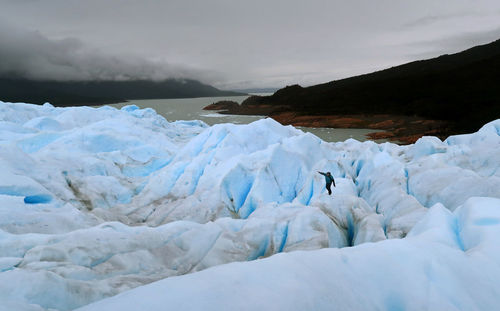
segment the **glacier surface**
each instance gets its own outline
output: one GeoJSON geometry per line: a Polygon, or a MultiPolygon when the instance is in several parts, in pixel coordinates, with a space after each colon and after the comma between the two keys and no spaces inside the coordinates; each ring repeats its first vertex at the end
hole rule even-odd
{"type": "Polygon", "coordinates": [[[347,310],[494,309],[500,302],[500,135],[500,120],[488,123],[475,133],[450,137],[443,142],[434,137],[423,137],[412,146],[352,141],[326,143],[315,136],[266,118],[247,125],[221,124],[210,127],[200,121],[169,122],[152,110],[129,105],[121,109],[80,107],[56,108],[48,104],[42,106],[0,102],[0,310],[115,310],[165,310],[227,310],[237,308],[245,310],[347,310]],[[326,191],[323,177],[316,171],[331,171],[337,181],[331,197],[326,191]]]}

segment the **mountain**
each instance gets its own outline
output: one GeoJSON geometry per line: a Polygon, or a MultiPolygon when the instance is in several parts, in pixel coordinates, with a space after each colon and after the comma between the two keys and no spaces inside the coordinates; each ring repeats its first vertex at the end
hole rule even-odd
{"type": "Polygon", "coordinates": [[[481,125],[500,116],[500,40],[488,44],[474,47],[462,52],[426,60],[412,62],[384,70],[304,88],[298,85],[289,86],[279,90],[271,96],[263,97],[251,97],[242,103],[242,108],[251,107],[256,111],[261,106],[269,115],[290,111],[303,115],[342,115],[365,114],[387,114],[409,116],[418,116],[430,119],[444,120],[455,128],[465,130],[477,129],[481,125]],[[268,107],[274,107],[270,113],[268,107]]]}
{"type": "Polygon", "coordinates": [[[0,100],[11,102],[27,102],[39,104],[49,102],[56,106],[65,106],[96,105],[122,101],[129,99],[183,98],[240,95],[240,93],[229,91],[223,91],[195,80],[185,79],[181,80],[175,79],[170,79],[159,82],[143,80],[127,81],[38,81],[31,80],[0,78],[0,100]]]}

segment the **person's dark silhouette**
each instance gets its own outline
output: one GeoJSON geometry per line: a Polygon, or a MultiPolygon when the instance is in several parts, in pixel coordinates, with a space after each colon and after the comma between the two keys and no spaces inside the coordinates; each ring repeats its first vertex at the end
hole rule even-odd
{"type": "Polygon", "coordinates": [[[327,189],[330,196],[332,192],[331,189],[331,185],[333,182],[333,186],[336,187],[334,179],[330,172],[325,173],[321,172],[318,171],[318,173],[325,176],[326,185],[326,189],[327,189]]]}

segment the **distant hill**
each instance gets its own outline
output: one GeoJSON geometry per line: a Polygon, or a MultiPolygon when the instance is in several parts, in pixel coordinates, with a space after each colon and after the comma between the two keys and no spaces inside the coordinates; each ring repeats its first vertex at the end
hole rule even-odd
{"type": "Polygon", "coordinates": [[[407,116],[416,115],[427,118],[445,120],[457,128],[467,130],[474,130],[486,122],[500,117],[500,40],[488,44],[475,47],[459,53],[437,57],[432,59],[412,62],[385,70],[304,88],[298,85],[290,86],[279,90],[271,96],[263,97],[252,96],[242,103],[242,108],[251,106],[254,111],[258,107],[277,107],[268,114],[291,111],[305,115],[342,114],[398,114],[407,116]]]}
{"type": "Polygon", "coordinates": [[[38,104],[49,102],[56,106],[98,105],[123,101],[127,99],[147,99],[170,98],[208,97],[217,96],[228,96],[241,95],[241,93],[230,91],[223,91],[195,80],[186,79],[182,80],[171,79],[159,82],[142,80],[132,81],[69,81],[65,82],[53,81],[39,81],[20,79],[12,79],[0,78],[0,100],[8,102],[26,102],[38,104]]]}
{"type": "Polygon", "coordinates": [[[237,92],[250,94],[251,93],[255,94],[262,93],[272,93],[276,92],[279,88],[249,88],[245,89],[237,89],[231,90],[237,92]]]}

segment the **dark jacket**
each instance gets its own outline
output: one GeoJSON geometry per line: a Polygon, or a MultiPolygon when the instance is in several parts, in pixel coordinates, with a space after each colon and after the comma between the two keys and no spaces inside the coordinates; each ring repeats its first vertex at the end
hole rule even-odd
{"type": "Polygon", "coordinates": [[[330,173],[330,175],[326,173],[320,172],[319,172],[320,174],[325,176],[325,180],[327,185],[331,185],[333,182],[334,187],[336,186],[335,183],[333,176],[330,173]]]}

